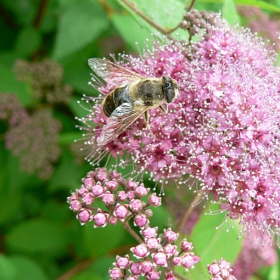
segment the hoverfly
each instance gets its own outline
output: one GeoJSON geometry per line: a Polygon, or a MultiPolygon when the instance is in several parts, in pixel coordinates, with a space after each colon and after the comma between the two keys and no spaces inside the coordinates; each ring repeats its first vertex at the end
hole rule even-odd
{"type": "Polygon", "coordinates": [[[178,85],[175,80],[168,76],[164,76],[160,78],[148,78],[114,63],[106,59],[92,58],[88,60],[89,65],[93,71],[107,83],[114,85],[115,87],[104,99],[101,104],[104,114],[108,119],[107,124],[103,126],[101,133],[97,140],[98,146],[103,146],[114,140],[116,138],[138,119],[140,116],[144,114],[147,127],[149,129],[149,110],[159,107],[163,113],[168,113],[168,107],[161,106],[165,103],[170,103],[174,101],[178,94],[178,85]]]}

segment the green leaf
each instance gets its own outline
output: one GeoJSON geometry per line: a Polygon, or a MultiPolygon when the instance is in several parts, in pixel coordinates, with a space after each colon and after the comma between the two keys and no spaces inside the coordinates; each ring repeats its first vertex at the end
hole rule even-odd
{"type": "MultiPolygon", "coordinates": [[[[47,219],[51,220],[55,222],[59,222],[63,223],[67,218],[71,217],[72,220],[72,213],[69,209],[69,206],[67,202],[65,201],[59,203],[58,201],[53,198],[54,199],[49,199],[42,207],[41,205],[42,211],[42,216],[47,219]]],[[[65,199],[66,201],[66,196],[65,199]]]]}
{"type": "Polygon", "coordinates": [[[240,18],[238,14],[233,0],[225,0],[223,5],[222,14],[223,18],[225,18],[228,22],[230,25],[239,24],[240,26],[240,18]]]}
{"type": "MultiPolygon", "coordinates": [[[[181,21],[185,12],[185,5],[181,1],[177,0],[173,0],[171,5],[170,0],[157,0],[153,1],[145,0],[130,0],[129,2],[139,11],[161,28],[167,31],[177,26],[181,21]]],[[[158,28],[149,23],[141,17],[128,5],[122,1],[118,0],[119,4],[123,6],[127,11],[129,11],[136,20],[141,27],[147,29],[151,33],[157,35],[159,32],[158,28]]],[[[186,39],[186,33],[184,30],[176,29],[176,39],[186,39]]]]}
{"type": "Polygon", "coordinates": [[[151,209],[153,212],[153,214],[151,218],[150,217],[151,225],[156,226],[160,228],[165,228],[168,226],[170,226],[170,221],[172,221],[172,218],[170,214],[164,206],[164,205],[159,206],[161,207],[155,207],[157,208],[151,207],[151,209]]]}
{"type": "Polygon", "coordinates": [[[41,43],[41,37],[38,29],[33,28],[35,27],[29,26],[28,26],[21,30],[21,31],[18,37],[18,39],[15,46],[15,51],[21,56],[29,56],[39,48],[41,43]]]}
{"type": "Polygon", "coordinates": [[[61,160],[59,165],[56,169],[50,181],[49,186],[49,190],[50,192],[54,192],[58,190],[74,190],[78,188],[80,186],[81,180],[85,175],[86,173],[90,168],[90,166],[80,165],[76,165],[74,162],[73,157],[69,151],[64,151],[61,157],[61,160]]]}
{"type": "Polygon", "coordinates": [[[235,3],[241,5],[245,5],[251,6],[258,7],[265,10],[275,12],[280,12],[280,8],[275,5],[265,2],[267,1],[253,0],[235,0],[235,3]]]}
{"type": "MultiPolygon", "coordinates": [[[[97,280],[103,280],[107,278],[102,277],[104,276],[99,275],[94,272],[86,270],[87,271],[82,271],[82,272],[78,274],[73,277],[70,278],[70,280],[88,280],[92,279],[97,280]]],[[[107,274],[108,276],[108,271],[107,274]]]]}
{"type": "Polygon", "coordinates": [[[30,186],[32,181],[32,183],[38,183],[40,184],[42,181],[34,175],[30,175],[21,171],[20,168],[20,157],[16,156],[14,156],[9,150],[7,160],[6,158],[7,168],[8,174],[13,174],[13,176],[9,176],[7,183],[11,191],[19,191],[19,190],[24,188],[27,184],[30,186]]]}
{"type": "Polygon", "coordinates": [[[91,257],[98,257],[107,254],[110,250],[115,249],[119,246],[117,246],[121,241],[124,233],[124,229],[121,224],[117,223],[116,225],[108,225],[103,228],[94,228],[88,225],[83,227],[84,239],[83,237],[84,244],[84,248],[86,248],[88,253],[91,257]]]}
{"type": "MultiPolygon", "coordinates": [[[[76,96],[72,97],[69,103],[69,107],[74,115],[80,118],[85,117],[86,117],[87,113],[88,113],[85,109],[85,108],[89,108],[90,110],[90,105],[87,103],[83,101],[82,102],[80,97],[74,97],[76,96]]],[[[79,133],[79,137],[75,139],[81,138],[82,134],[83,133],[79,133]]],[[[77,124],[81,124],[78,122],[77,120],[77,124]]]]}
{"type": "Polygon", "coordinates": [[[267,279],[273,280],[280,279],[279,263],[278,261],[276,264],[268,268],[269,269],[268,273],[264,274],[267,275],[267,279]]]}
{"type": "MultiPolygon", "coordinates": [[[[193,242],[195,254],[200,257],[200,261],[195,265],[195,269],[189,270],[188,274],[188,278],[193,279],[207,279],[208,275],[207,268],[207,264],[211,263],[215,260],[222,258],[229,262],[233,263],[242,249],[242,240],[238,238],[239,236],[239,228],[238,224],[231,220],[225,222],[225,214],[220,214],[216,213],[218,214],[212,215],[202,214],[192,233],[191,237],[191,241],[193,242]]],[[[214,212],[213,207],[217,208],[217,206],[212,206],[211,209],[214,212]]],[[[209,213],[209,208],[207,208],[206,213],[209,213]]]]}
{"type": "Polygon", "coordinates": [[[17,275],[14,264],[13,263],[9,258],[1,254],[0,255],[0,280],[15,280],[17,275]]]}
{"type": "Polygon", "coordinates": [[[67,235],[61,223],[60,224],[51,222],[46,220],[39,219],[35,219],[20,224],[14,227],[7,235],[7,243],[9,247],[15,250],[19,251],[23,251],[33,253],[37,252],[46,253],[53,253],[58,254],[62,251],[66,251],[67,239],[67,235]]]}
{"type": "Polygon", "coordinates": [[[0,92],[7,93],[13,93],[17,95],[21,103],[25,105],[33,104],[32,103],[32,94],[30,86],[26,83],[18,81],[16,75],[12,70],[12,69],[0,64],[0,71],[1,75],[0,80],[0,92]]]}
{"type": "Polygon", "coordinates": [[[97,2],[89,1],[90,0],[78,1],[71,1],[66,7],[66,3],[64,3],[60,19],[58,26],[58,31],[55,43],[53,54],[53,58],[60,60],[65,57],[81,49],[86,45],[97,38],[102,31],[108,27],[109,22],[106,17],[103,10],[97,2]]]}
{"type": "MultiPolygon", "coordinates": [[[[234,3],[238,5],[257,7],[258,7],[265,10],[273,12],[280,12],[280,8],[276,5],[271,4],[264,1],[256,0],[234,0],[234,3]]],[[[223,0],[200,0],[199,3],[210,3],[217,4],[222,3],[225,1],[223,0]]]]}
{"type": "Polygon", "coordinates": [[[77,275],[71,278],[71,280],[88,280],[92,279],[97,280],[101,280],[108,279],[108,271],[111,266],[112,268],[112,263],[117,259],[113,258],[103,257],[105,258],[99,258],[95,260],[91,266],[77,275]]]}
{"type": "MultiPolygon", "coordinates": [[[[128,2],[133,3],[134,7],[141,12],[158,25],[167,30],[171,29],[176,26],[182,19],[185,12],[185,7],[183,3],[177,0],[173,0],[171,5],[170,0],[156,0],[152,1],[146,0],[131,0],[128,2]]],[[[127,9],[127,10],[135,15],[135,13],[132,8],[122,1],[118,0],[119,3],[127,9]]],[[[137,20],[141,18],[137,15],[137,20]]]]}
{"type": "MultiPolygon", "coordinates": [[[[71,84],[75,90],[83,94],[92,94],[94,91],[92,87],[87,83],[90,81],[90,77],[91,70],[88,64],[88,58],[89,58],[99,53],[95,43],[93,42],[69,56],[63,58],[61,61],[64,70],[64,74],[63,78],[64,82],[71,84]]],[[[103,31],[102,34],[103,37],[103,31]]]]}
{"type": "Polygon", "coordinates": [[[152,37],[148,30],[140,26],[131,15],[118,14],[114,14],[111,18],[112,21],[116,29],[117,29],[121,36],[130,47],[138,52],[140,48],[140,50],[144,49],[146,45],[149,42],[145,39],[152,37]]]}
{"type": "Polygon", "coordinates": [[[25,279],[32,280],[47,280],[48,278],[45,274],[42,268],[34,261],[26,257],[18,256],[13,256],[15,257],[11,257],[11,261],[13,264],[17,272],[18,272],[16,280],[27,280],[25,279]]]}
{"type": "Polygon", "coordinates": [[[70,132],[68,133],[62,133],[59,138],[59,144],[63,144],[62,145],[66,144],[70,144],[74,143],[74,141],[82,138],[82,133],[80,132],[70,132]]]}
{"type": "Polygon", "coordinates": [[[4,195],[2,194],[0,198],[0,224],[2,224],[6,222],[11,219],[14,215],[20,208],[21,200],[22,196],[21,192],[17,191],[19,192],[11,192],[4,195]]]}

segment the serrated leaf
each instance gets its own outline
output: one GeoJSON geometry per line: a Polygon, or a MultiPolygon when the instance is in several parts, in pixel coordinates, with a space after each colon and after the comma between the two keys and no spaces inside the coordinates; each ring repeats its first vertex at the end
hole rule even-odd
{"type": "Polygon", "coordinates": [[[17,276],[16,280],[27,280],[25,279],[32,280],[47,280],[48,278],[45,274],[42,268],[35,262],[33,260],[26,257],[18,256],[13,256],[15,257],[11,257],[11,261],[15,268],[18,273],[17,276]]]}
{"type": "MultiPolygon", "coordinates": [[[[108,27],[109,22],[106,17],[100,5],[96,2],[86,0],[82,1],[78,1],[76,0],[75,3],[71,3],[62,9],[61,10],[61,15],[60,20],[58,26],[58,31],[55,43],[53,54],[53,58],[60,60],[65,57],[81,49],[95,39],[102,31],[108,27]]],[[[66,6],[65,2],[63,6],[66,6]]]]}
{"type": "Polygon", "coordinates": [[[240,26],[240,18],[238,14],[233,0],[225,0],[223,6],[222,13],[222,17],[227,20],[230,25],[239,24],[240,26]]]}
{"type": "Polygon", "coordinates": [[[53,253],[57,254],[62,251],[66,250],[67,240],[67,235],[64,229],[61,224],[51,222],[46,220],[39,219],[35,219],[30,221],[24,222],[14,227],[7,235],[7,242],[8,246],[18,251],[24,251],[32,253],[37,252],[53,253]]]}

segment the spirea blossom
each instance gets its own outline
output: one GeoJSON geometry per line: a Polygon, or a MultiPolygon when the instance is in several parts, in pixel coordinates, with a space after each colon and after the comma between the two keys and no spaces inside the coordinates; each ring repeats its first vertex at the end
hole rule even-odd
{"type": "Polygon", "coordinates": [[[109,223],[113,225],[119,221],[124,222],[132,218],[136,227],[145,228],[149,223],[149,218],[152,214],[152,210],[147,208],[151,206],[158,207],[161,203],[154,204],[149,200],[153,201],[157,197],[157,203],[161,199],[155,195],[157,194],[150,194],[147,204],[140,199],[148,195],[149,189],[145,187],[145,192],[143,191],[144,185],[133,181],[131,179],[125,180],[120,174],[115,171],[108,171],[104,168],[98,168],[94,171],[90,171],[82,181],[81,187],[71,194],[68,198],[68,202],[72,211],[77,213],[77,219],[83,224],[93,221],[94,223],[94,227],[104,227],[109,223]],[[95,207],[95,205],[103,205],[105,207],[95,207]]]}
{"type": "MultiPolygon", "coordinates": [[[[149,172],[156,181],[174,180],[181,184],[187,184],[190,178],[198,180],[202,191],[220,204],[222,210],[226,210],[232,219],[240,218],[245,231],[255,227],[268,232],[278,232],[280,208],[279,202],[280,198],[279,188],[280,178],[279,160],[280,78],[279,68],[275,66],[275,54],[267,49],[262,40],[245,29],[231,28],[222,20],[216,21],[216,25],[208,26],[203,38],[190,44],[174,41],[162,44],[156,42],[151,51],[146,51],[139,57],[123,55],[122,60],[116,63],[145,77],[155,77],[170,76],[177,81],[180,88],[178,99],[168,105],[169,113],[163,114],[158,108],[150,110],[150,132],[146,127],[144,118],[140,118],[131,125],[113,141],[104,146],[97,146],[96,141],[108,119],[104,114],[100,104],[95,104],[87,118],[81,119],[88,125],[90,121],[96,127],[87,129],[91,133],[86,143],[95,151],[90,156],[96,164],[107,153],[114,157],[124,157],[118,164],[124,167],[132,162],[137,172],[149,172]],[[126,156],[130,155],[131,160],[126,156]]],[[[105,96],[115,87],[109,79],[105,80],[105,85],[94,79],[95,85],[105,96]]]]}
{"type": "Polygon", "coordinates": [[[266,235],[267,236],[258,236],[257,230],[254,230],[250,235],[246,235],[243,241],[242,250],[238,257],[233,266],[233,273],[237,279],[242,279],[247,280],[251,278],[261,267],[266,266],[271,266],[277,263],[278,259],[278,255],[276,250],[274,246],[272,246],[270,237],[266,235]],[[252,239],[252,233],[254,234],[252,239]]]}
{"type": "Polygon", "coordinates": [[[208,270],[208,271],[212,276],[211,280],[236,280],[235,276],[231,274],[232,270],[230,266],[230,263],[224,260],[225,259],[220,259],[219,262],[215,261],[214,261],[209,265],[207,266],[208,270]]]}
{"type": "Polygon", "coordinates": [[[17,60],[15,65],[14,70],[17,76],[20,81],[24,81],[30,84],[32,91],[33,96],[40,102],[46,102],[51,104],[58,103],[66,103],[70,101],[70,98],[73,92],[73,88],[68,84],[63,84],[63,70],[62,66],[55,61],[50,59],[45,59],[41,62],[29,62],[22,59],[17,60]]]}
{"type": "Polygon", "coordinates": [[[72,211],[77,213],[77,218],[82,225],[93,221],[95,227],[105,227],[108,223],[113,225],[119,222],[123,223],[131,234],[133,232],[127,221],[133,219],[134,225],[140,228],[139,233],[134,232],[133,236],[140,243],[130,249],[132,255],[117,256],[112,269],[109,271],[110,279],[139,279],[140,276],[144,276],[148,279],[160,279],[163,267],[167,272],[164,279],[172,279],[173,272],[173,266],[181,266],[186,270],[192,268],[201,259],[191,251],[193,248],[192,243],[187,242],[185,238],[177,245],[175,243],[180,235],[169,228],[164,229],[162,234],[158,234],[158,227],[150,227],[150,219],[152,212],[148,207],[156,207],[160,205],[160,198],[155,205],[153,202],[157,196],[151,193],[152,199],[147,198],[145,203],[142,198],[148,195],[149,189],[143,190],[144,185],[131,180],[125,180],[120,174],[115,171],[107,171],[106,168],[97,168],[96,170],[88,172],[87,176],[83,179],[81,187],[71,194],[68,198],[68,202],[72,211]],[[97,209],[96,205],[100,206],[97,209]]]}
{"type": "MultiPolygon", "coordinates": [[[[109,272],[111,279],[115,279],[116,271],[117,268],[121,268],[121,270],[117,270],[119,279],[127,279],[128,276],[132,276],[136,279],[142,279],[141,276],[147,277],[144,279],[160,279],[162,269],[171,270],[165,274],[165,278],[161,278],[162,279],[175,279],[172,272],[172,266],[181,266],[187,270],[194,267],[194,265],[201,259],[191,251],[192,247],[192,243],[190,243],[189,249],[181,250],[174,244],[175,239],[173,240],[168,239],[166,234],[157,235],[157,228],[152,228],[148,226],[146,228],[140,231],[140,235],[144,240],[144,242],[132,248],[131,251],[135,259],[131,258],[127,255],[123,258],[117,257],[116,262],[112,264],[115,266],[109,272]],[[119,264],[119,260],[124,260],[126,265],[122,267],[119,264]]],[[[186,242],[185,238],[181,243],[180,247],[182,248],[186,242]]],[[[166,232],[172,232],[170,228],[163,231],[166,232]]]]}
{"type": "Polygon", "coordinates": [[[259,8],[258,7],[238,6],[238,11],[240,15],[245,16],[247,21],[248,19],[247,25],[253,32],[257,32],[259,34],[264,38],[271,41],[273,43],[272,46],[276,51],[280,51],[280,42],[279,37],[280,25],[279,18],[273,16],[273,14],[270,15],[264,12],[259,8]]]}

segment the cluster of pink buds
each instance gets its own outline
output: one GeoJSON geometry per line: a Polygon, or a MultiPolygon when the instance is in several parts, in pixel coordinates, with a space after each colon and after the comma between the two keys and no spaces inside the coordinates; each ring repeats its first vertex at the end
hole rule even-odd
{"type": "Polygon", "coordinates": [[[112,280],[127,279],[137,279],[141,276],[145,276],[145,279],[156,280],[161,278],[161,269],[165,268],[167,272],[165,275],[164,279],[169,280],[173,280],[177,279],[173,275],[171,268],[175,266],[181,266],[187,269],[191,268],[201,259],[191,251],[193,248],[192,243],[186,241],[186,239],[182,240],[179,249],[174,243],[177,241],[179,234],[174,232],[169,228],[164,230],[164,233],[160,235],[157,234],[158,227],[152,228],[148,226],[140,231],[141,236],[144,242],[135,247],[131,248],[134,257],[134,261],[127,255],[124,257],[117,256],[116,262],[113,264],[114,268],[110,270],[110,276],[112,280]]]}
{"type": "Polygon", "coordinates": [[[208,265],[208,271],[212,276],[211,280],[236,280],[236,277],[233,275],[231,273],[232,270],[230,266],[230,263],[221,258],[218,263],[215,261],[212,262],[212,264],[208,265]]]}
{"type": "Polygon", "coordinates": [[[161,198],[152,193],[148,199],[148,203],[143,202],[142,198],[148,194],[149,190],[142,184],[140,184],[131,180],[125,180],[120,174],[115,171],[108,172],[105,168],[99,168],[94,171],[90,171],[84,179],[81,187],[71,194],[68,198],[68,202],[72,211],[77,212],[77,219],[83,224],[94,220],[94,227],[105,227],[107,223],[116,224],[117,221],[124,222],[134,217],[134,224],[139,227],[142,228],[149,224],[149,218],[152,214],[151,210],[146,208],[149,206],[157,206],[161,205],[161,198]],[[95,201],[97,200],[101,201],[104,205],[104,209],[94,207],[95,201]]]}

